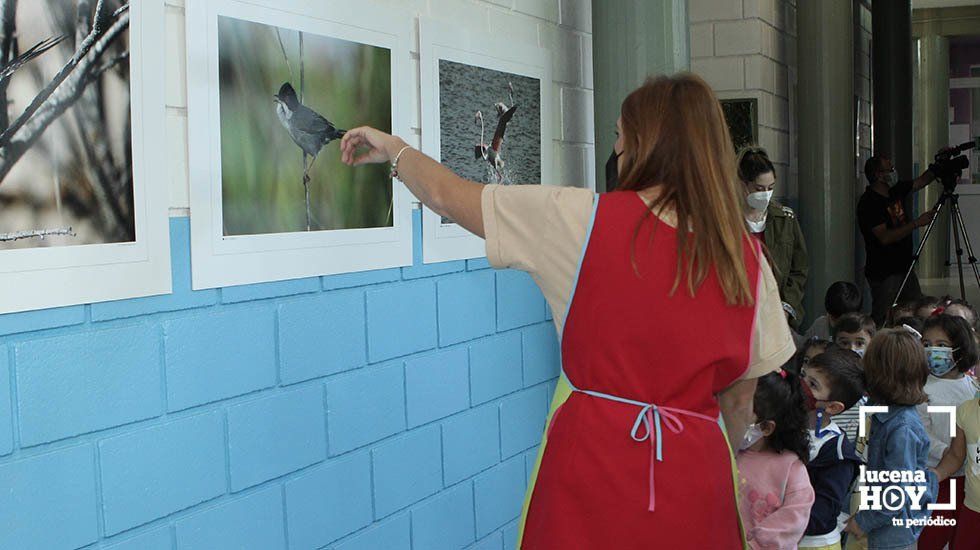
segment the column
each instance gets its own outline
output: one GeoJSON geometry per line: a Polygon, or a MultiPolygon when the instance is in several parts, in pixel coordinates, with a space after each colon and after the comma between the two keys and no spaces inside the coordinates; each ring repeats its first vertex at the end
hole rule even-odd
{"type": "Polygon", "coordinates": [[[646,0],[639,2],[620,0],[592,0],[593,37],[594,99],[595,108],[597,191],[605,191],[604,167],[615,142],[615,123],[619,116],[622,101],[650,75],[669,74],[687,68],[689,63],[686,0],[646,0]]]}
{"type": "MultiPolygon", "coordinates": [[[[921,173],[933,159],[935,152],[948,143],[949,77],[949,51],[948,38],[939,34],[939,22],[927,21],[922,26],[922,35],[915,40],[914,65],[915,80],[914,115],[914,144],[913,159],[918,164],[916,172],[921,173]]],[[[924,279],[947,277],[946,263],[951,245],[949,212],[945,211],[940,217],[920,257],[917,267],[917,274],[924,279]]],[[[937,202],[943,190],[941,184],[935,182],[918,195],[916,213],[923,212],[937,202]]]]}
{"type": "Polygon", "coordinates": [[[805,306],[808,312],[822,311],[823,295],[830,284],[837,280],[853,279],[856,215],[854,168],[854,96],[853,12],[851,0],[798,1],[799,71],[798,123],[800,220],[809,251],[809,279],[805,306]]]}

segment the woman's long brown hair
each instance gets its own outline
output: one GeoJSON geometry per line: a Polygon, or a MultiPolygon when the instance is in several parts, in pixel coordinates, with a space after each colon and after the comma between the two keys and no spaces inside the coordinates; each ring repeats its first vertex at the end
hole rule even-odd
{"type": "Polygon", "coordinates": [[[672,210],[676,212],[678,253],[677,273],[672,291],[676,291],[683,277],[692,297],[711,271],[715,270],[728,304],[752,305],[754,293],[748,277],[743,248],[748,236],[738,193],[735,158],[729,133],[720,104],[709,86],[698,76],[685,72],[671,77],[662,76],[649,80],[625,99],[621,108],[624,168],[619,189],[637,191],[654,186],[660,186],[661,192],[637,227],[636,234],[653,213],[672,210]]]}

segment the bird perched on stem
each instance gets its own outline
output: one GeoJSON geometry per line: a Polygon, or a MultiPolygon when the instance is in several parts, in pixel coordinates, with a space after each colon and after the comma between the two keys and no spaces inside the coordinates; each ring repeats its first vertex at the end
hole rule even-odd
{"type": "Polygon", "coordinates": [[[338,129],[328,120],[320,114],[301,104],[295,91],[290,83],[286,82],[280,88],[278,93],[274,95],[277,116],[282,124],[287,130],[291,138],[303,151],[307,155],[311,156],[312,160],[304,171],[304,183],[309,182],[309,172],[313,165],[320,150],[328,143],[344,136],[346,130],[338,129]]]}

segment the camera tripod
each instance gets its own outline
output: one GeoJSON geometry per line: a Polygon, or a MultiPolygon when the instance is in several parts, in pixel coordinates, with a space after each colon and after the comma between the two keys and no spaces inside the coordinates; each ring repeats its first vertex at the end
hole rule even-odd
{"type": "MultiPolygon", "coordinates": [[[[980,268],[967,232],[959,206],[959,196],[955,191],[955,178],[952,185],[946,185],[947,181],[943,181],[944,189],[934,208],[935,212],[922,238],[914,255],[913,260],[893,301],[892,307],[896,306],[919,260],[921,253],[945,207],[948,205],[956,255],[956,260],[961,298],[965,301],[966,297],[962,258],[964,250],[961,246],[961,234],[968,253],[968,263],[972,268],[979,288],[980,286],[980,268]]],[[[944,265],[951,266],[951,262],[947,260],[944,265]]]]}

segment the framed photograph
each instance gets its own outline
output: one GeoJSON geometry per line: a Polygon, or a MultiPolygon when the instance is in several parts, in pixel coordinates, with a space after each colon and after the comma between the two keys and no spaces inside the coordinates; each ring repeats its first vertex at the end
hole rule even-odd
{"type": "Polygon", "coordinates": [[[165,159],[164,14],[163,0],[127,1],[62,0],[55,2],[0,2],[0,101],[0,288],[0,314],[5,313],[169,293],[171,289],[167,184],[165,159]]]}
{"type": "Polygon", "coordinates": [[[407,117],[412,106],[409,47],[412,17],[364,2],[353,10],[348,3],[332,0],[189,0],[186,7],[189,157],[193,288],[201,289],[408,265],[412,264],[411,201],[404,186],[390,177],[388,165],[349,167],[340,162],[339,141],[348,128],[366,124],[401,135],[409,135],[407,117]]]}
{"type": "MultiPolygon", "coordinates": [[[[420,24],[420,44],[422,123],[422,146],[425,153],[441,162],[463,177],[487,184],[517,185],[556,184],[554,160],[551,62],[550,52],[533,45],[525,45],[459,29],[431,19],[421,19],[420,24]]],[[[423,209],[423,262],[430,263],[486,256],[484,242],[448,219],[423,209]]]]}

